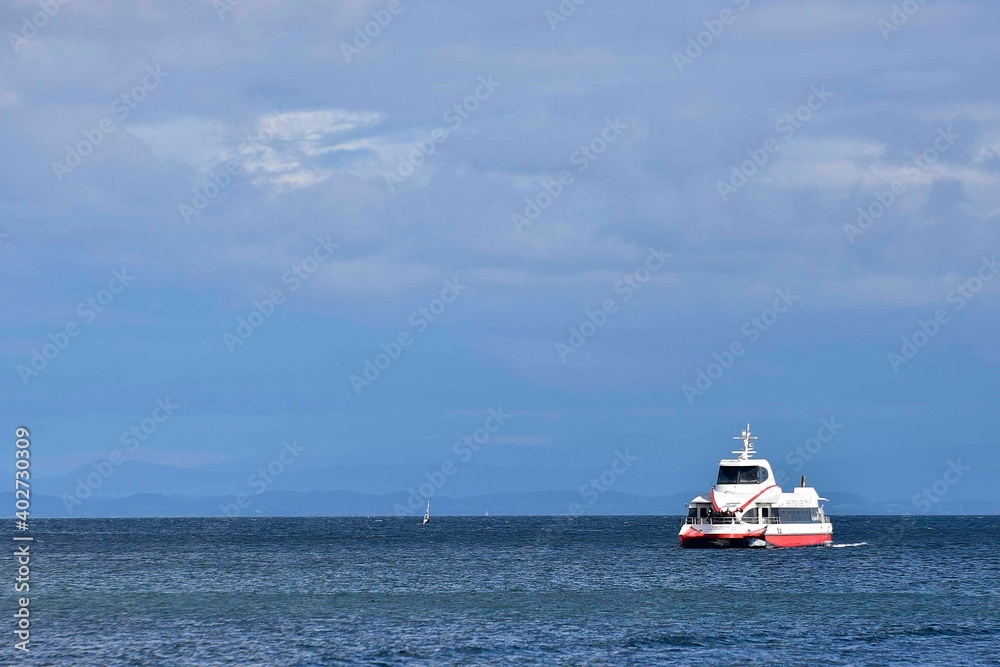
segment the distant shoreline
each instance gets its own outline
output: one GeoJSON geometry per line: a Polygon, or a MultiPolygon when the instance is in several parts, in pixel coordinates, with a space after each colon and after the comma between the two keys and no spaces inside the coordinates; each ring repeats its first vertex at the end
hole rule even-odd
{"type": "MultiPolygon", "coordinates": [[[[352,514],[331,514],[327,515],[265,515],[230,517],[215,515],[105,516],[79,516],[69,517],[35,516],[34,521],[118,520],[154,519],[159,520],[198,519],[238,520],[255,519],[339,519],[343,518],[360,519],[393,519],[403,521],[412,521],[416,516],[402,516],[383,514],[360,515],[352,514]]],[[[473,518],[485,520],[519,518],[543,518],[588,519],[601,518],[658,517],[681,520],[684,515],[656,514],[645,514],[493,514],[486,516],[475,514],[439,514],[434,519],[473,518]]],[[[857,517],[882,518],[886,517],[919,518],[977,517],[1000,516],[1000,512],[987,513],[947,514],[830,514],[831,517],[857,517]]]]}

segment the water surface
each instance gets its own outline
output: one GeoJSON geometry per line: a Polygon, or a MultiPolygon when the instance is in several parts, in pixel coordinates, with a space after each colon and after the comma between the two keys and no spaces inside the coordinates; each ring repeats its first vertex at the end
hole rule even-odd
{"type": "Polygon", "coordinates": [[[682,550],[676,544],[681,517],[437,517],[429,527],[419,527],[419,518],[97,519],[35,521],[32,596],[33,646],[27,665],[81,665],[593,665],[709,664],[718,665],[996,665],[1000,659],[1000,517],[834,517],[836,547],[740,550],[682,550]]]}

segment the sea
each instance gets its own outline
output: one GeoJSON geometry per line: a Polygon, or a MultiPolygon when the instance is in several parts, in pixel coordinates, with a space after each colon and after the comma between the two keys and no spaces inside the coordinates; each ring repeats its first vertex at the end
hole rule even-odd
{"type": "Polygon", "coordinates": [[[644,516],[516,517],[438,517],[424,528],[419,517],[112,519],[35,520],[32,525],[29,653],[13,649],[14,565],[9,549],[4,558],[7,637],[0,664],[91,666],[237,665],[248,667],[343,665],[1000,665],[1000,516],[834,517],[834,545],[825,547],[706,550],[680,549],[676,536],[682,517],[644,516]]]}

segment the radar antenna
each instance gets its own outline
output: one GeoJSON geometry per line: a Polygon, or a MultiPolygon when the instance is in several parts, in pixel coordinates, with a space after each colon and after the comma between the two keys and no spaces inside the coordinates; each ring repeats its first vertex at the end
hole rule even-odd
{"type": "Polygon", "coordinates": [[[751,436],[750,424],[748,422],[746,429],[743,430],[741,436],[734,436],[733,439],[742,440],[743,446],[743,450],[734,450],[732,453],[740,455],[739,460],[748,460],[752,457],[754,450],[754,441],[758,439],[757,436],[751,436]]]}

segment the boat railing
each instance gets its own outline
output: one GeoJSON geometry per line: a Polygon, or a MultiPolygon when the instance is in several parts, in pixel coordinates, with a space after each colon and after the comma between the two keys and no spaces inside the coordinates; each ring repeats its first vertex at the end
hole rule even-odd
{"type": "Polygon", "coordinates": [[[739,519],[735,517],[719,516],[713,517],[687,517],[684,523],[693,525],[700,524],[722,525],[743,524],[781,524],[780,518],[776,517],[767,517],[759,519],[751,519],[747,518],[739,519]]]}

